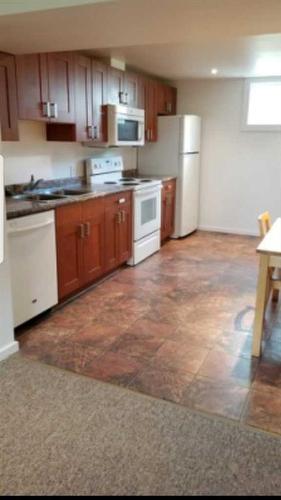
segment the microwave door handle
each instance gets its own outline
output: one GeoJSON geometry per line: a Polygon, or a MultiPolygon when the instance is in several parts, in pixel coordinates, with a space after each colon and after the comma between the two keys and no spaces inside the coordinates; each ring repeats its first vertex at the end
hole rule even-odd
{"type": "Polygon", "coordinates": [[[144,125],[141,121],[138,131],[138,141],[142,141],[144,137],[144,125]]]}

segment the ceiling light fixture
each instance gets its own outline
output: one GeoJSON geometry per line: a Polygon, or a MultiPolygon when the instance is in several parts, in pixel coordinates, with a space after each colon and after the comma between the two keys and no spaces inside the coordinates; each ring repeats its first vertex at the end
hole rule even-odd
{"type": "Polygon", "coordinates": [[[211,71],[212,76],[213,75],[217,75],[218,73],[218,69],[217,68],[213,68],[211,71]]]}

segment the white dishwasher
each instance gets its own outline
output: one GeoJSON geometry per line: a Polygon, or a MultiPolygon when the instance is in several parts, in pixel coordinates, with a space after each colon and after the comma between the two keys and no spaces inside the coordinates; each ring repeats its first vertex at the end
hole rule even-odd
{"type": "Polygon", "coordinates": [[[22,217],[8,221],[7,227],[9,240],[9,247],[13,301],[14,321],[14,326],[16,327],[45,311],[49,309],[58,303],[57,266],[55,224],[55,215],[54,210],[22,217]]]}

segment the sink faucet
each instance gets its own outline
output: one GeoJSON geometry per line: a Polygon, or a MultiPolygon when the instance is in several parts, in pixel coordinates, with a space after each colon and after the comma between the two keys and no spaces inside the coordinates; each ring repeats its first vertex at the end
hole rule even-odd
{"type": "Polygon", "coordinates": [[[38,179],[36,182],[34,176],[32,173],[31,178],[29,184],[28,183],[25,189],[27,191],[31,191],[35,189],[36,189],[36,188],[40,183],[41,181],[42,183],[43,179],[38,179]]]}

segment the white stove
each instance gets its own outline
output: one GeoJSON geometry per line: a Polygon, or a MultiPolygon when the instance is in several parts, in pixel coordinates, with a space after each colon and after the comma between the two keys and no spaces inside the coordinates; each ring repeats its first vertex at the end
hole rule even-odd
{"type": "Polygon", "coordinates": [[[134,266],[146,258],[160,249],[160,245],[161,237],[160,233],[161,225],[161,196],[162,182],[156,179],[128,177],[122,176],[124,169],[123,161],[122,157],[93,158],[86,161],[86,170],[87,182],[93,184],[103,184],[109,186],[130,187],[133,191],[134,212],[133,243],[133,255],[128,264],[134,266]]]}

